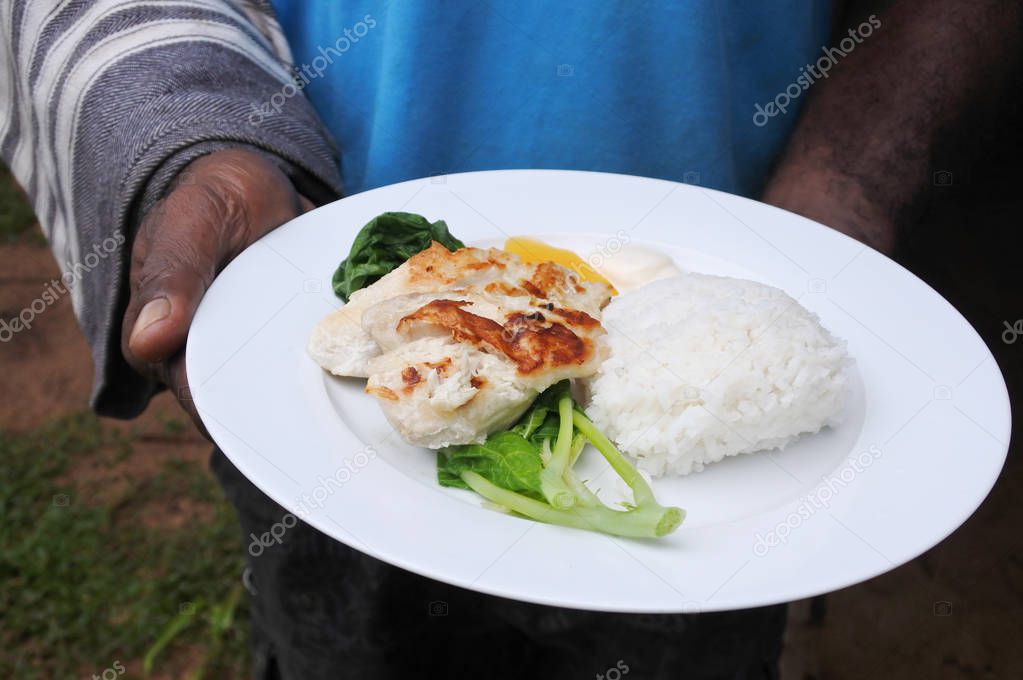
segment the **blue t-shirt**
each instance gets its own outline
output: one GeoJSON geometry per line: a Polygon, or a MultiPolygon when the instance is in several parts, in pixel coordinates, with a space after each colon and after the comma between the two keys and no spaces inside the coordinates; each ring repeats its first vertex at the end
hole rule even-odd
{"type": "Polygon", "coordinates": [[[480,3],[326,0],[274,0],[292,49],[303,89],[339,143],[345,192],[352,193],[407,179],[462,171],[507,168],[565,168],[627,173],[689,182],[747,195],[759,192],[794,123],[801,97],[795,97],[787,111],[755,122],[756,105],[771,101],[800,77],[800,67],[814,63],[828,39],[831,3],[810,0],[645,2],[498,0],[480,3]]]}

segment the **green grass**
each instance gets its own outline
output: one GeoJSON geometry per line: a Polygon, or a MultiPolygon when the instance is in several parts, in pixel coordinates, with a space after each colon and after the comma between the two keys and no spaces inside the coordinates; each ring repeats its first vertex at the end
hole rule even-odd
{"type": "Polygon", "coordinates": [[[33,210],[26,199],[22,191],[6,167],[0,164],[0,243],[12,243],[29,242],[45,246],[45,240],[39,230],[35,226],[36,221],[33,210]]]}
{"type": "Polygon", "coordinates": [[[94,482],[64,481],[72,461],[94,461],[106,466],[131,453],[131,438],[106,430],[92,414],[79,414],[27,433],[0,433],[0,516],[3,520],[0,560],[0,678],[92,677],[119,663],[132,669],[146,656],[155,671],[178,675],[182,655],[200,659],[206,678],[243,677],[247,662],[247,613],[239,584],[243,563],[243,548],[233,513],[205,468],[180,462],[166,464],[154,478],[114,489],[111,479],[94,482]],[[145,525],[142,517],[160,518],[162,508],[175,499],[185,499],[210,509],[208,520],[178,529],[145,525]]]}

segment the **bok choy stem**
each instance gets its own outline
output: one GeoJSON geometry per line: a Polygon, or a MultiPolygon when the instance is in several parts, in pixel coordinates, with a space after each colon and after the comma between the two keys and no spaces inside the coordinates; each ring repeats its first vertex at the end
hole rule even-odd
{"type": "Polygon", "coordinates": [[[553,447],[551,457],[540,477],[543,495],[552,506],[563,509],[572,507],[577,502],[577,494],[564,479],[565,473],[573,461],[573,422],[572,413],[575,407],[569,391],[565,389],[557,404],[560,421],[558,434],[553,447]]]}
{"type": "Polygon", "coordinates": [[[577,506],[567,510],[555,508],[547,504],[494,485],[479,474],[466,469],[461,476],[465,483],[481,496],[492,502],[503,506],[515,512],[538,521],[581,529],[593,530],[624,537],[649,538],[661,537],[675,530],[685,517],[682,509],[671,507],[667,508],[654,504],[628,511],[616,511],[602,505],[581,507],[577,506]]]}

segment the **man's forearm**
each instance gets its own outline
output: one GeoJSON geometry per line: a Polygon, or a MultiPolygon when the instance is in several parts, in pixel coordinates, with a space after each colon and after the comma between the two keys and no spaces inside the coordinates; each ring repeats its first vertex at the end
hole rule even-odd
{"type": "Polygon", "coordinates": [[[128,367],[120,350],[121,315],[127,302],[127,263],[133,228],[178,172],[195,158],[228,146],[247,145],[270,153],[300,190],[320,201],[336,195],[340,187],[335,152],[327,132],[291,77],[279,29],[262,0],[205,0],[201,3],[156,3],[133,0],[93,0],[60,10],[55,0],[5,0],[0,5],[0,152],[29,194],[72,293],[76,314],[92,348],[96,370],[92,405],[107,415],[129,416],[139,412],[157,386],[128,367]]]}
{"type": "MultiPolygon", "coordinates": [[[[837,26],[854,28],[874,13],[880,26],[831,70],[827,78],[817,81],[790,142],[764,194],[763,200],[822,222],[889,253],[894,249],[897,226],[908,217],[934,179],[933,155],[936,149],[966,146],[960,141],[975,133],[968,126],[976,113],[994,110],[998,93],[1019,77],[1020,4],[1001,0],[933,0],[926,2],[900,0],[871,11],[869,3],[852,2],[837,26]]],[[[845,28],[838,29],[838,41],[845,35],[845,28]]]]}

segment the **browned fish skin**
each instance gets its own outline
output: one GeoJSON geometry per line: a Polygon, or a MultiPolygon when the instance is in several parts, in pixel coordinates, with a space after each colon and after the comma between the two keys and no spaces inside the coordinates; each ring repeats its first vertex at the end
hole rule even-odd
{"type": "Polygon", "coordinates": [[[408,270],[408,285],[415,289],[427,282],[430,286],[446,286],[464,278],[466,271],[483,270],[490,268],[505,269],[507,254],[494,249],[483,250],[474,248],[465,248],[452,252],[438,242],[433,242],[429,248],[415,255],[407,260],[408,270]]]}
{"type": "Polygon", "coordinates": [[[367,386],[365,392],[389,401],[398,401],[399,399],[398,395],[392,390],[384,386],[379,386],[375,387],[367,386]]]}
{"type": "Polygon", "coordinates": [[[446,373],[452,362],[450,357],[445,357],[442,361],[434,362],[424,362],[427,367],[435,370],[442,375],[446,373]]]}
{"type": "Polygon", "coordinates": [[[421,376],[414,366],[407,366],[402,372],[401,376],[405,386],[405,392],[410,393],[421,380],[421,376]]]}
{"type": "MultiPolygon", "coordinates": [[[[538,312],[527,314],[516,312],[509,314],[504,325],[461,309],[469,303],[464,301],[434,300],[398,322],[398,329],[415,321],[432,324],[451,331],[454,340],[501,352],[515,364],[518,373],[523,374],[570,365],[581,365],[589,359],[593,351],[592,342],[586,338],[581,338],[562,323],[549,322],[538,312]]],[[[588,320],[595,321],[584,313],[578,312],[588,320]]]]}
{"type": "Polygon", "coordinates": [[[572,325],[587,328],[594,328],[599,326],[600,322],[583,311],[571,309],[557,308],[549,304],[545,307],[550,311],[566,320],[572,325]]]}

